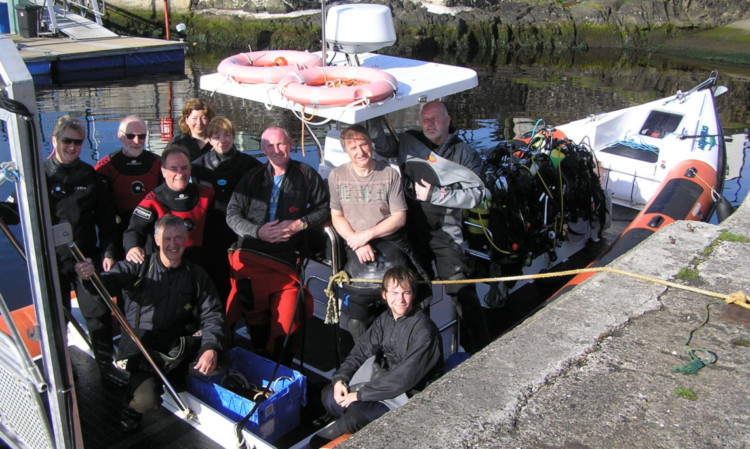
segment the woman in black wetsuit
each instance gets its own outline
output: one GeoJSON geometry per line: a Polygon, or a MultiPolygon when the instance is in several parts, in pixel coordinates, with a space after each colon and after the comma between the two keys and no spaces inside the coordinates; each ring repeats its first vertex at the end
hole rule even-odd
{"type": "Polygon", "coordinates": [[[226,208],[235,187],[243,176],[254,167],[261,165],[255,158],[237,150],[234,144],[235,134],[234,126],[228,118],[216,117],[207,126],[207,134],[212,149],[192,162],[192,174],[193,182],[214,188],[215,194],[213,206],[209,209],[204,237],[204,246],[201,255],[200,264],[210,275],[225,303],[230,291],[229,268],[227,249],[237,240],[237,236],[226,223],[226,208]]]}
{"type": "Polygon", "coordinates": [[[182,134],[169,141],[169,145],[176,144],[187,148],[190,153],[190,160],[192,161],[211,150],[211,146],[207,132],[209,122],[216,116],[215,112],[212,106],[208,101],[197,98],[192,98],[185,103],[182,110],[182,115],[179,121],[180,130],[182,134]]]}

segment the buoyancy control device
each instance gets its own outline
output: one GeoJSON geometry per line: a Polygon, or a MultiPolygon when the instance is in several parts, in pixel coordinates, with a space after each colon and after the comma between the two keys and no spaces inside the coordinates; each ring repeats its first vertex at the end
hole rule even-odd
{"type": "Polygon", "coordinates": [[[495,263],[528,265],[538,256],[547,253],[553,263],[555,259],[555,249],[565,241],[575,229],[567,224],[585,221],[601,232],[606,225],[608,214],[606,195],[601,187],[594,153],[588,145],[574,143],[558,130],[546,129],[531,136],[512,141],[502,141],[494,148],[484,153],[485,164],[484,181],[491,195],[486,208],[489,212],[488,216],[480,216],[480,220],[492,234],[486,234],[493,250],[492,259],[495,263]]]}

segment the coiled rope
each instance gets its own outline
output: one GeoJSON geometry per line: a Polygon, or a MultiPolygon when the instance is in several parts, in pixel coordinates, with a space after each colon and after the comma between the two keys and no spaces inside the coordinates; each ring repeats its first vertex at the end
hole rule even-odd
{"type": "MultiPolygon", "coordinates": [[[[735,304],[750,310],[750,298],[742,290],[729,294],[724,294],[643,275],[605,266],[606,267],[593,267],[549,273],[545,273],[487,278],[452,280],[437,280],[428,282],[432,285],[470,284],[553,278],[589,273],[597,273],[601,272],[615,274],[650,282],[723,300],[726,304],[735,304]]],[[[370,283],[379,283],[379,280],[355,278],[350,278],[346,272],[342,270],[330,277],[328,285],[324,292],[328,299],[325,323],[330,324],[338,323],[339,312],[333,284],[370,283]]],[[[425,281],[418,281],[418,283],[425,283],[425,281]]]]}
{"type": "MultiPolygon", "coordinates": [[[[724,303],[719,301],[706,304],[706,316],[703,322],[695,328],[690,331],[687,339],[683,347],[690,361],[688,363],[675,367],[672,371],[676,373],[691,374],[695,374],[702,368],[707,365],[715,364],[718,359],[717,353],[706,349],[691,347],[690,343],[693,337],[694,333],[700,329],[708,323],[710,316],[710,306],[724,303]]],[[[730,301],[726,300],[727,304],[730,301]]],[[[737,304],[745,307],[742,304],[737,304]]]]}

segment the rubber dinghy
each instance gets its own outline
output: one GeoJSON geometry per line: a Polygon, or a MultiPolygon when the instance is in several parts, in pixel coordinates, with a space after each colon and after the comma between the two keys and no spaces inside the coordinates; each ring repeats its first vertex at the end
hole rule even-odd
{"type": "MultiPolygon", "coordinates": [[[[686,92],[641,105],[609,113],[595,115],[556,128],[574,139],[589,140],[599,161],[602,186],[613,191],[613,202],[625,206],[642,210],[623,232],[589,267],[605,266],[663,227],[678,220],[709,221],[718,204],[728,204],[719,194],[723,189],[726,160],[726,151],[723,132],[716,113],[714,97],[725,92],[725,88],[717,85],[718,73],[712,72],[707,80],[686,92]]],[[[591,277],[594,273],[584,273],[576,276],[554,295],[551,300],[591,277]]],[[[719,222],[732,211],[731,206],[719,208],[719,222]]]]}

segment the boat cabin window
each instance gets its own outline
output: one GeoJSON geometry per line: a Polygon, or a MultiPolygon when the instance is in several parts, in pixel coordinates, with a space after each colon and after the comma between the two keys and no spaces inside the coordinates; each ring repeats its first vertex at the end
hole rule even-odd
{"type": "Polygon", "coordinates": [[[682,115],[658,111],[651,111],[648,117],[640,131],[640,135],[654,138],[661,139],[670,133],[674,132],[679,125],[682,119],[682,115]]]}

